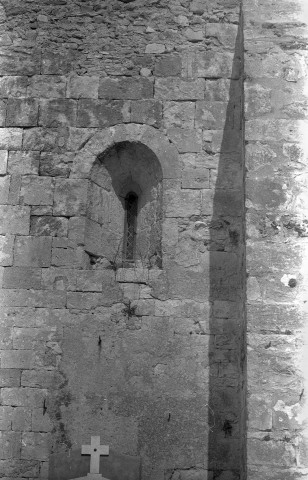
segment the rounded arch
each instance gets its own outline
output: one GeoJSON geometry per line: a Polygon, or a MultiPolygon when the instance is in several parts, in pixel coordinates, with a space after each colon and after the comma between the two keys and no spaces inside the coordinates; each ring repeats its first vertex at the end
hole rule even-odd
{"type": "Polygon", "coordinates": [[[135,143],[144,145],[152,151],[160,163],[163,175],[163,179],[178,179],[181,175],[181,170],[178,156],[178,152],[174,145],[170,142],[166,135],[154,128],[149,126],[130,123],[132,124],[121,124],[97,131],[89,138],[75,156],[70,178],[89,178],[92,167],[97,157],[116,145],[125,142],[135,143]]]}

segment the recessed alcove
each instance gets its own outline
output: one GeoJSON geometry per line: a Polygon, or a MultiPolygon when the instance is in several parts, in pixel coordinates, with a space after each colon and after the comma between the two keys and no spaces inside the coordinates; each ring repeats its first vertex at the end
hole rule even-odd
{"type": "Polygon", "coordinates": [[[85,250],[91,255],[102,256],[118,268],[122,266],[126,267],[135,266],[151,268],[161,268],[162,264],[162,169],[156,156],[148,147],[141,143],[124,141],[116,144],[97,156],[90,173],[90,181],[88,195],[87,213],[88,227],[85,233],[85,250]],[[100,241],[93,241],[93,235],[100,241]],[[134,205],[131,203],[134,197],[134,205]]]}

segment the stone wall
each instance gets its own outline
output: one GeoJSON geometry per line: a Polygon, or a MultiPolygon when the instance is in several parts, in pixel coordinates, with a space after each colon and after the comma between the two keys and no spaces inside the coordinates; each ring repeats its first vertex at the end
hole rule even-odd
{"type": "Polygon", "coordinates": [[[141,460],[141,480],[234,480],[245,477],[245,302],[242,79],[243,63],[242,23],[239,0],[145,0],[47,0],[35,1],[3,0],[1,8],[0,65],[1,127],[0,132],[1,230],[1,413],[0,473],[3,478],[48,479],[49,455],[60,456],[90,442],[90,435],[97,435],[115,451],[141,460]],[[121,240],[125,234],[122,195],[127,185],[139,194],[144,211],[151,211],[158,226],[154,234],[146,220],[138,232],[142,254],[128,266],[123,258],[121,240]]]}
{"type": "Polygon", "coordinates": [[[307,23],[308,19],[306,2],[294,1],[260,1],[255,2],[245,1],[244,15],[245,21],[244,31],[245,41],[246,164],[248,172],[246,184],[247,206],[248,338],[248,479],[304,479],[307,475],[307,412],[305,396],[307,389],[307,307],[307,150],[307,23]]]}

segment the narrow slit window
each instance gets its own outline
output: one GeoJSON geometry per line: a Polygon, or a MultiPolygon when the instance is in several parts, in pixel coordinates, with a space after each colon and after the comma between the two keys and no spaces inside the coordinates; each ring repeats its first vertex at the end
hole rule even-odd
{"type": "Polygon", "coordinates": [[[133,192],[131,192],[126,195],[125,202],[125,229],[124,248],[124,252],[125,260],[129,261],[133,261],[135,258],[136,238],[137,224],[138,202],[138,196],[133,192]]]}

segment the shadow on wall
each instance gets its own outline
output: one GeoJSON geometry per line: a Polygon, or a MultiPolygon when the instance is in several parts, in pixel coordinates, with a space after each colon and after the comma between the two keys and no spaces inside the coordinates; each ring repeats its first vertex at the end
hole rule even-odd
{"type": "Polygon", "coordinates": [[[245,275],[244,252],[244,194],[243,165],[244,161],[243,100],[243,53],[242,20],[240,17],[235,48],[230,86],[227,100],[226,118],[219,150],[219,163],[216,181],[210,232],[210,299],[211,303],[209,356],[210,360],[209,423],[208,468],[213,474],[214,480],[237,480],[246,478],[246,431],[245,398],[246,394],[245,333],[245,275]]]}

